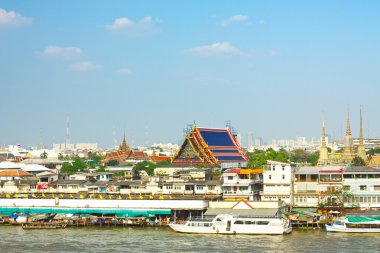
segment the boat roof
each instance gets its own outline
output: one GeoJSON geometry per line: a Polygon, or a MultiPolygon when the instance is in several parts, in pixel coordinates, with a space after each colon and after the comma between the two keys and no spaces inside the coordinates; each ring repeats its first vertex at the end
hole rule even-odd
{"type": "Polygon", "coordinates": [[[203,214],[206,216],[214,216],[222,214],[238,215],[243,216],[257,216],[266,217],[271,216],[269,217],[274,217],[278,214],[278,209],[276,208],[268,208],[248,209],[241,209],[221,208],[210,208],[203,214]]]}

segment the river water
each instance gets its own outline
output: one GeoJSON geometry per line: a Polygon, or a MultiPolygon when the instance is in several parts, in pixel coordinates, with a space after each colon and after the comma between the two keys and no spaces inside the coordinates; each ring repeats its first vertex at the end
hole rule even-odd
{"type": "Polygon", "coordinates": [[[184,234],[177,233],[166,227],[162,228],[147,228],[133,227],[117,228],[113,227],[101,228],[96,227],[74,228],[51,230],[25,230],[17,226],[0,226],[0,252],[66,252],[105,252],[109,253],[120,252],[234,252],[358,252],[380,252],[380,234],[359,234],[327,233],[323,230],[309,231],[294,231],[289,235],[270,236],[260,235],[255,236],[249,235],[216,235],[184,234]]]}

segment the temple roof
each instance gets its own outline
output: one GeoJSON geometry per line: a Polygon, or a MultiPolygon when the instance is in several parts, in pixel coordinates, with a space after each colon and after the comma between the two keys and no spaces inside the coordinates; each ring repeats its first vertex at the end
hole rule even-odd
{"type": "Polygon", "coordinates": [[[222,129],[200,128],[194,127],[192,131],[187,135],[183,143],[177,153],[174,157],[173,162],[175,164],[199,164],[217,166],[224,162],[245,162],[247,159],[236,139],[228,129],[222,129]]]}

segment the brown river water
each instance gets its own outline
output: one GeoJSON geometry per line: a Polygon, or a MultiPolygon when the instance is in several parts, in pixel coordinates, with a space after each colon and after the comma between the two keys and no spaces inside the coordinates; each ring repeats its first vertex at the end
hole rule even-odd
{"type": "Polygon", "coordinates": [[[0,226],[0,252],[73,252],[103,252],[107,253],[122,252],[327,252],[380,252],[380,234],[359,234],[327,233],[323,230],[307,231],[293,231],[292,234],[271,236],[261,235],[215,235],[183,234],[177,233],[166,227],[151,228],[129,227],[121,228],[117,227],[93,227],[71,228],[52,230],[24,230],[18,226],[5,226],[0,226]]]}

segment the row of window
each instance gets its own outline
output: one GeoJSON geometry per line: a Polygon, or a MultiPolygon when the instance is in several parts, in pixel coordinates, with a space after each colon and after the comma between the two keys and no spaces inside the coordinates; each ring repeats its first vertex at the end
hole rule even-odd
{"type": "MultiPolygon", "coordinates": [[[[271,180],[272,179],[272,175],[269,175],[269,179],[271,180]]],[[[285,175],[282,175],[282,179],[285,179],[285,175]]]]}
{"type": "MultiPolygon", "coordinates": [[[[368,190],[368,186],[366,185],[360,185],[359,188],[360,191],[366,191],[368,190]]],[[[380,185],[374,185],[373,187],[373,191],[380,191],[380,185]]],[[[344,188],[343,189],[346,191],[350,191],[351,189],[351,187],[346,185],[342,187],[344,188]]]]}

